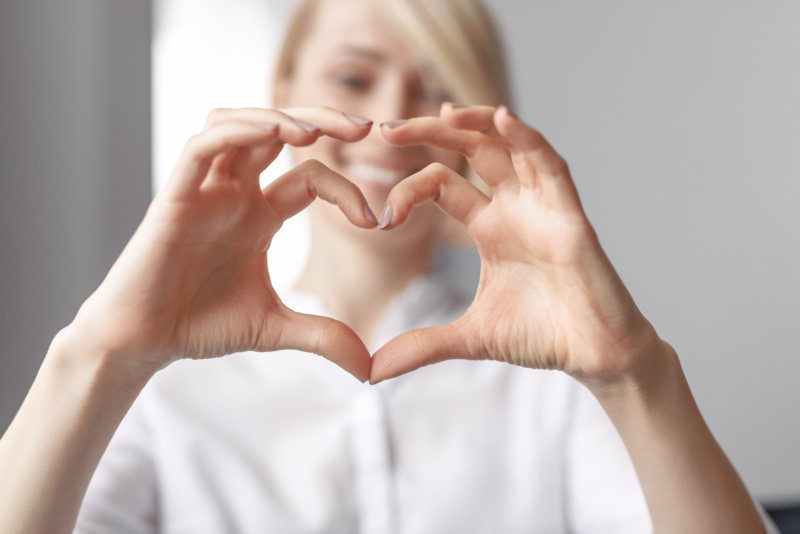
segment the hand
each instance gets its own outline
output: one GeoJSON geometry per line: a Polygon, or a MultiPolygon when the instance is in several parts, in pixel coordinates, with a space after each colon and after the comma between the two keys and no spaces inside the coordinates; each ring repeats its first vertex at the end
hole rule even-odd
{"type": "Polygon", "coordinates": [[[366,229],[377,225],[358,188],[320,163],[311,160],[290,171],[261,191],[259,174],[276,158],[285,143],[302,146],[315,142],[321,134],[355,142],[368,134],[371,124],[356,124],[344,115],[331,109],[300,108],[282,111],[255,109],[213,111],[203,132],[190,139],[163,191],[154,199],[143,221],[102,284],[82,307],[71,327],[103,354],[108,353],[147,376],[178,358],[208,358],[245,350],[268,351],[289,348],[319,353],[365,381],[369,374],[370,358],[364,344],[348,326],[330,319],[296,313],[284,306],[274,291],[267,268],[267,252],[272,239],[284,221],[309,205],[317,197],[337,205],[353,224],[366,229]]]}
{"type": "Polygon", "coordinates": [[[463,224],[475,242],[481,258],[481,274],[475,300],[461,318],[447,325],[408,332],[389,342],[373,356],[371,379],[372,383],[403,374],[424,365],[455,358],[498,360],[533,368],[558,369],[584,381],[595,379],[608,380],[633,371],[648,361],[646,355],[661,342],[652,327],[641,314],[607,258],[583,210],[566,164],[538,132],[521,122],[505,108],[444,106],[440,118],[429,117],[381,126],[385,138],[398,145],[425,144],[453,150],[463,154],[494,194],[490,199],[456,173],[435,164],[396,185],[388,199],[380,227],[391,230],[403,223],[414,205],[430,200],[463,224]]]}

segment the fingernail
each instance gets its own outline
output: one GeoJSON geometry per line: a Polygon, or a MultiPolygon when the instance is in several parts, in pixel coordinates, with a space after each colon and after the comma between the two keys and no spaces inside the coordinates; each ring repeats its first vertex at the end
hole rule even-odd
{"type": "Polygon", "coordinates": [[[310,133],[316,132],[319,131],[319,127],[316,126],[310,123],[297,119],[292,119],[295,123],[306,131],[310,133]]]}
{"type": "Polygon", "coordinates": [[[373,121],[370,119],[349,114],[345,114],[346,117],[352,122],[360,126],[365,126],[363,125],[371,124],[373,121]]]}
{"type": "Polygon", "coordinates": [[[461,104],[451,102],[449,106],[453,109],[461,109],[468,108],[469,106],[461,104]]]}
{"type": "Polygon", "coordinates": [[[368,205],[364,204],[364,213],[367,220],[374,224],[378,224],[378,221],[373,212],[368,205]]]}
{"type": "Polygon", "coordinates": [[[393,216],[393,209],[391,204],[387,204],[384,208],[380,217],[379,225],[379,229],[384,229],[391,224],[393,216]]]}
{"type": "Polygon", "coordinates": [[[408,123],[408,120],[391,120],[393,121],[389,121],[381,123],[381,126],[385,126],[391,129],[404,125],[408,123]]]}
{"type": "Polygon", "coordinates": [[[268,122],[264,122],[266,123],[255,123],[254,125],[258,128],[269,131],[273,131],[277,129],[279,125],[276,123],[268,122]]]}

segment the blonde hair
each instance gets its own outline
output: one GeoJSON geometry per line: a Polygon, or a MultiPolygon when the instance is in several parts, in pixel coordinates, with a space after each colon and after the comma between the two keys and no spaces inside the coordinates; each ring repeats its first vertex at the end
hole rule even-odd
{"type": "MultiPolygon", "coordinates": [[[[454,102],[463,104],[512,105],[505,55],[497,27],[488,11],[479,0],[367,0],[389,22],[420,56],[425,58],[454,102]]],[[[300,0],[290,21],[278,60],[275,81],[291,79],[295,58],[310,29],[319,0],[300,0]]]]}

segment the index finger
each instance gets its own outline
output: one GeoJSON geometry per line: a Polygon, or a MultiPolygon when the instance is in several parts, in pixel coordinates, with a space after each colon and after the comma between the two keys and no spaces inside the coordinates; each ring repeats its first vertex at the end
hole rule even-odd
{"type": "Polygon", "coordinates": [[[539,131],[527,125],[512,113],[508,108],[502,106],[494,113],[494,122],[498,131],[508,142],[511,148],[525,155],[538,172],[553,177],[568,175],[568,170],[565,160],[560,156],[539,131]]]}
{"type": "Polygon", "coordinates": [[[295,107],[282,109],[281,111],[295,119],[314,125],[320,128],[323,134],[347,142],[353,142],[361,140],[368,134],[374,122],[370,119],[349,114],[329,107],[295,107]]]}
{"type": "Polygon", "coordinates": [[[362,228],[375,228],[378,222],[362,193],[356,185],[316,160],[307,160],[274,181],[264,189],[263,193],[283,222],[300,212],[312,203],[317,197],[338,206],[351,223],[362,228]]]}
{"type": "Polygon", "coordinates": [[[505,189],[517,190],[519,186],[509,152],[502,144],[479,132],[459,129],[446,124],[442,119],[435,117],[420,117],[404,121],[394,121],[381,124],[382,133],[388,141],[399,146],[418,145],[427,145],[454,151],[466,157],[470,165],[480,177],[492,190],[505,189]]]}
{"type": "Polygon", "coordinates": [[[495,126],[494,121],[494,117],[497,107],[483,105],[469,106],[460,105],[448,102],[443,104],[440,113],[441,118],[449,125],[456,128],[480,132],[497,141],[506,144],[506,140],[500,135],[495,126]]]}
{"type": "Polygon", "coordinates": [[[214,109],[209,115],[205,126],[208,128],[220,123],[233,120],[257,123],[264,123],[275,122],[280,124],[287,143],[298,146],[306,145],[316,140],[319,135],[324,135],[348,142],[353,142],[363,139],[369,132],[373,122],[368,119],[347,114],[329,107],[297,107],[277,110],[265,108],[214,109]]]}
{"type": "Polygon", "coordinates": [[[266,146],[274,144],[280,135],[277,125],[273,124],[258,125],[245,122],[232,121],[217,125],[210,129],[195,135],[188,140],[185,148],[178,160],[164,190],[178,195],[189,194],[197,190],[201,183],[205,180],[207,172],[211,167],[214,158],[235,147],[247,147],[266,146]]]}

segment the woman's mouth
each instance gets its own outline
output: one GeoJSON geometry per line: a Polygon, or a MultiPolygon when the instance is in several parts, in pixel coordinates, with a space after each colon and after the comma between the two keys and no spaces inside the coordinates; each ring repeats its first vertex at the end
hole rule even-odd
{"type": "Polygon", "coordinates": [[[347,164],[346,169],[347,177],[353,180],[365,183],[391,187],[400,182],[406,175],[395,169],[377,166],[361,162],[352,162],[347,164]]]}

